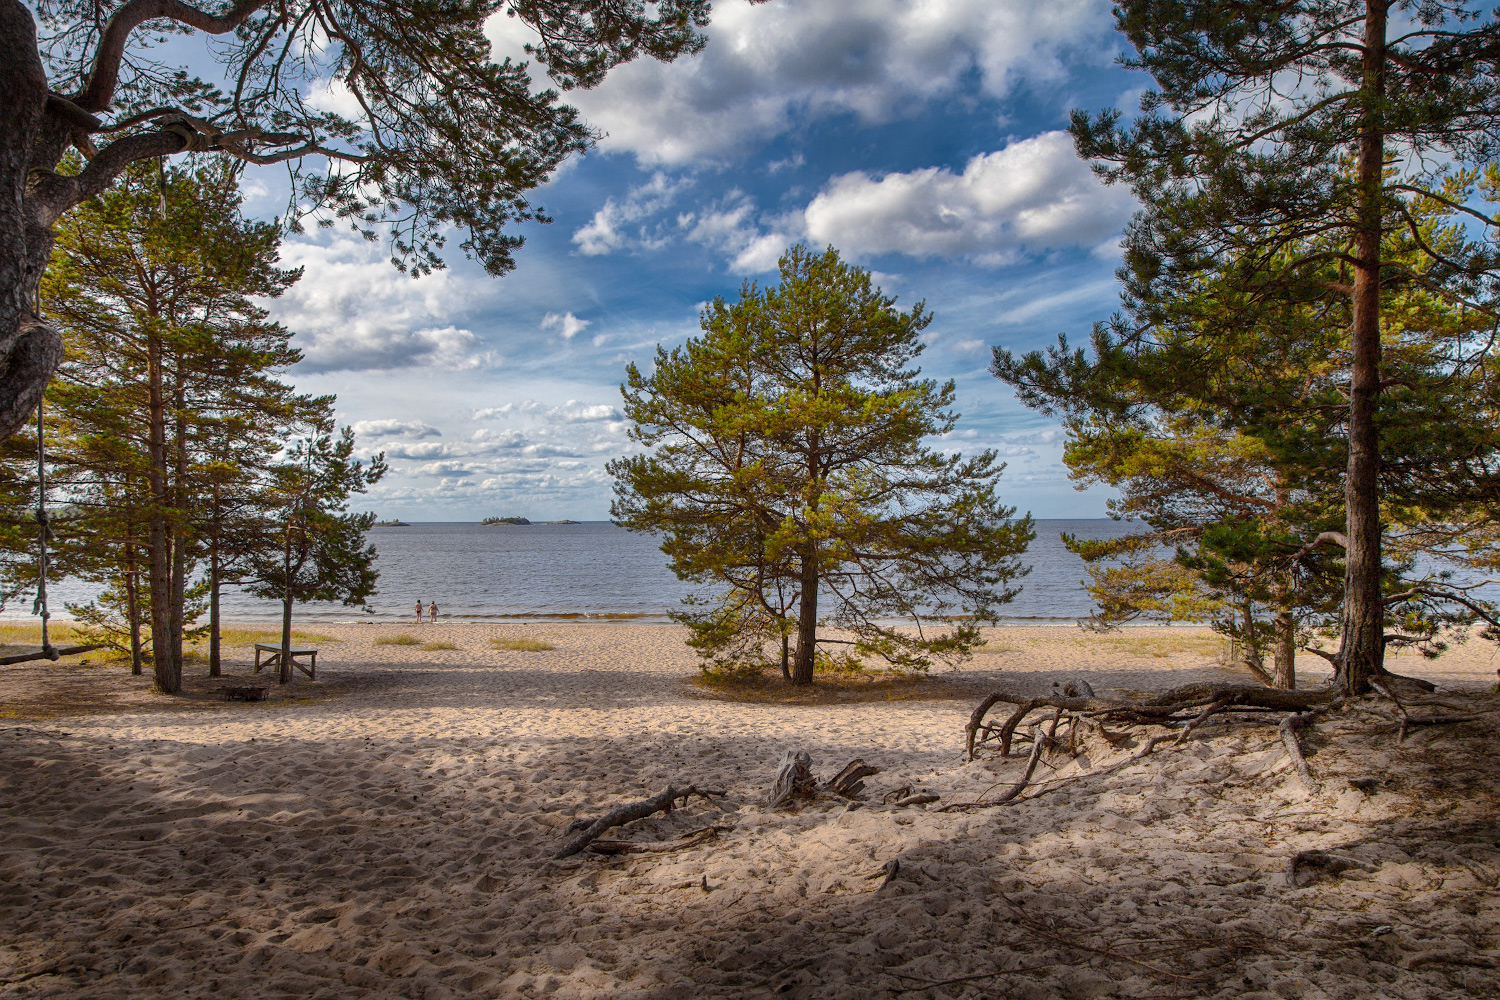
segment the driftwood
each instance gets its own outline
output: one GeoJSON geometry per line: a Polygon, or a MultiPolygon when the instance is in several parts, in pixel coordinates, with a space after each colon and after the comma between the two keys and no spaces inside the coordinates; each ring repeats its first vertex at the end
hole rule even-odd
{"type": "Polygon", "coordinates": [[[811,772],[811,757],[806,751],[787,751],[779,765],[768,802],[768,807],[773,809],[781,807],[796,798],[812,798],[816,792],[816,781],[811,772]]]}
{"type": "Polygon", "coordinates": [[[697,830],[673,841],[659,842],[646,842],[596,839],[586,848],[594,853],[610,855],[656,853],[665,853],[686,849],[717,838],[719,834],[733,830],[731,826],[716,825],[697,830]]]}
{"type": "Polygon", "coordinates": [[[607,830],[631,821],[649,816],[657,812],[670,813],[679,799],[685,804],[690,797],[697,796],[707,799],[725,795],[723,790],[699,789],[696,785],[680,789],[670,786],[653,797],[617,807],[596,820],[576,820],[564,831],[565,835],[572,834],[554,855],[555,859],[564,859],[582,851],[607,830]]]}
{"type": "Polygon", "coordinates": [[[863,778],[880,773],[882,769],[867,764],[860,758],[854,758],[840,772],[824,784],[824,789],[844,798],[856,798],[865,789],[863,778]]]}

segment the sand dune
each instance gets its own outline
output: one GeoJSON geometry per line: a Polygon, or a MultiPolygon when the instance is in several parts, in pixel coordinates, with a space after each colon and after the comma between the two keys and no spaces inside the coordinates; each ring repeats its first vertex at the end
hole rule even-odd
{"type": "MultiPolygon", "coordinates": [[[[320,684],[294,683],[291,698],[251,705],[207,700],[216,682],[194,681],[199,699],[162,699],[115,668],[7,667],[0,681],[0,890],[0,996],[373,997],[1029,996],[1448,997],[1500,995],[1500,842],[1496,836],[1494,722],[1422,730],[1398,747],[1389,727],[1352,712],[1321,726],[1311,741],[1324,791],[1310,796],[1295,779],[1272,726],[1207,724],[1186,743],[1112,770],[1131,750],[1094,746],[1045,775],[1044,793],[1001,809],[959,814],[882,805],[884,793],[910,787],[952,802],[978,799],[1012,782],[1022,763],[989,755],[965,763],[961,733],[976,691],[997,680],[1040,689],[1083,673],[1099,690],[1146,691],[1196,679],[1242,680],[1216,663],[1217,641],[1191,630],[1143,630],[1099,642],[1072,629],[1004,629],[964,671],[941,674],[922,701],[786,706],[715,701],[685,683],[695,666],[675,627],[652,625],[443,625],[337,627],[319,659],[320,684]],[[688,781],[728,794],[629,825],[613,835],[657,842],[714,824],[732,828],[712,842],[675,853],[549,860],[569,821],[688,781]],[[763,806],[777,760],[786,749],[807,749],[822,777],[857,755],[880,767],[861,804],[827,798],[790,812],[763,806]],[[1298,850],[1334,847],[1351,863],[1342,874],[1290,887],[1285,862],[1298,850]],[[492,649],[492,636],[525,634],[556,645],[543,653],[492,649]],[[456,651],[374,644],[399,632],[456,643],[456,651]],[[68,689],[66,708],[48,711],[48,690],[68,689]],[[1362,775],[1381,780],[1373,794],[1347,784],[1362,775]]],[[[1401,667],[1473,691],[1494,682],[1494,657],[1477,644],[1442,662],[1401,667]]]]}

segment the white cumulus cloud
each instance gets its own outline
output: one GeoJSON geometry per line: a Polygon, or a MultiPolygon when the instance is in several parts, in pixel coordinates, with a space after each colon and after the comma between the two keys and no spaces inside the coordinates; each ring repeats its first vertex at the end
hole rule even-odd
{"type": "Polygon", "coordinates": [[[815,245],[832,244],[854,255],[900,253],[921,257],[967,257],[990,263],[1004,263],[1026,250],[1036,251],[1065,246],[1094,246],[1118,231],[1136,205],[1126,189],[1103,186],[1074,152],[1066,132],[1048,132],[972,158],[961,173],[934,167],[876,177],[859,171],[834,178],[805,208],[806,237],[815,245]]]}
{"type": "Polygon", "coordinates": [[[487,363],[475,333],[452,322],[487,294],[485,290],[442,270],[416,280],[395,270],[380,247],[352,235],[334,234],[318,240],[289,240],[281,248],[283,264],[305,268],[304,276],[280,297],[266,303],[273,317],[295,333],[293,344],[304,351],[303,371],[365,370],[420,366],[473,369],[487,363]]]}
{"type": "MultiPolygon", "coordinates": [[[[613,70],[598,88],[568,95],[589,121],[607,132],[602,149],[630,153],[643,163],[680,163],[726,159],[792,128],[800,119],[852,114],[868,122],[890,121],[914,114],[927,102],[964,89],[976,78],[985,94],[1004,97],[1022,80],[1033,86],[1064,78],[1068,61],[1108,64],[1118,49],[1106,0],[928,0],[918,4],[907,0],[810,0],[769,5],[717,4],[704,52],[666,65],[644,58],[613,70]]],[[[515,18],[493,18],[489,34],[499,54],[526,58],[520,49],[527,37],[515,18]]]]}
{"type": "Polygon", "coordinates": [[[540,329],[556,331],[564,340],[570,340],[579,333],[591,325],[591,321],[578,319],[571,311],[564,314],[547,313],[540,324],[540,329]]]}
{"type": "Polygon", "coordinates": [[[442,435],[438,429],[420,420],[379,419],[357,421],[350,426],[359,437],[375,437],[398,436],[413,438],[437,437],[442,435]]]}

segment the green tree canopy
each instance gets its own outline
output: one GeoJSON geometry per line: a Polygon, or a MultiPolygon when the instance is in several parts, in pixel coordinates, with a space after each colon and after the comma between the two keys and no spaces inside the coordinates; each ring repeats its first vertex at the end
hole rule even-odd
{"type": "Polygon", "coordinates": [[[1018,592],[1006,585],[1024,572],[1016,559],[1033,535],[1029,517],[1018,519],[995,495],[1001,467],[989,450],[971,458],[938,451],[927,442],[955,427],[954,384],[924,379],[913,363],[923,350],[918,336],[931,319],[921,302],[904,313],[872,283],[868,272],[845,264],[833,248],[817,255],[798,245],[780,259],[780,285],[765,290],[748,283],[734,304],[717,298],[702,315],[703,335],[670,352],[660,348],[649,376],[631,364],[623,391],[633,439],[652,450],[610,463],[616,481],[613,517],[632,530],[660,532],[674,570],[685,579],[715,585],[716,592],[698,598],[710,609],[684,612],[704,657],[760,658],[762,639],[796,637],[792,682],[810,684],[818,645],[843,642],[905,668],[925,667],[936,656],[962,656],[978,641],[978,624],[995,620],[995,609],[1018,592]],[[843,630],[852,640],[820,633],[819,625],[843,630]],[[898,617],[916,626],[902,631],[885,623],[898,617]]]}
{"type": "Polygon", "coordinates": [[[131,163],[188,152],[212,153],[255,164],[287,164],[293,176],[289,215],[310,209],[327,225],[340,220],[366,232],[389,232],[394,260],[419,272],[436,266],[450,233],[495,275],[508,270],[520,239],[507,229],[519,221],[545,218],[527,199],[565,157],[590,145],[595,135],[552,88],[534,88],[528,64],[494,60],[483,27],[492,16],[516,17],[537,32],[532,57],[560,88],[592,87],[614,66],[642,55],[665,60],[700,48],[710,0],[349,0],[219,0],[202,6],[185,0],[0,0],[0,373],[0,435],[9,435],[27,418],[62,352],[57,335],[33,312],[37,283],[51,251],[51,226],[75,206],[106,190],[131,163]],[[314,96],[329,86],[346,90],[359,110],[346,114],[320,107],[314,96]],[[58,169],[70,148],[87,158],[78,170],[58,169]]]}
{"type": "Polygon", "coordinates": [[[1449,302],[1492,312],[1487,299],[1497,269],[1496,221],[1453,190],[1475,179],[1464,168],[1488,168],[1500,148],[1500,21],[1462,0],[1264,0],[1229,4],[1204,0],[1123,0],[1115,7],[1117,24],[1135,49],[1125,64],[1149,71],[1157,87],[1142,98],[1142,115],[1126,128],[1118,111],[1072,116],[1076,145],[1107,180],[1130,183],[1144,207],[1125,233],[1126,306],[1137,324],[1168,320],[1177,302],[1194,301],[1205,273],[1230,268],[1228,284],[1248,303],[1325,301],[1330,291],[1343,297],[1349,325],[1347,380],[1344,386],[1345,593],[1337,664],[1341,686],[1358,693],[1381,671],[1385,643],[1381,513],[1382,432],[1376,412],[1394,374],[1382,361],[1383,283],[1399,279],[1417,283],[1449,302]],[[1442,249],[1422,239],[1421,205],[1441,202],[1473,222],[1458,243],[1442,249]],[[1386,254],[1398,232],[1425,263],[1386,254]]]}
{"type": "MultiPolygon", "coordinates": [[[[1345,508],[1349,401],[1353,362],[1351,302],[1339,287],[1343,263],[1330,257],[1272,293],[1248,283],[1238,257],[1228,255],[1164,298],[1130,298],[1128,312],[1096,328],[1089,352],[1059,346],[1019,357],[997,348],[993,369],[1030,406],[1066,416],[1070,439],[1063,455],[1075,480],[1119,487],[1112,514],[1142,519],[1147,529],[1122,539],[1076,545],[1091,563],[1104,624],[1140,615],[1211,618],[1224,630],[1246,640],[1252,669],[1257,665],[1261,634],[1276,647],[1277,681],[1290,686],[1295,645],[1342,606],[1345,508]],[[1161,558],[1161,545],[1176,546],[1176,559],[1161,558]]],[[[1500,391],[1492,344],[1496,323],[1491,311],[1434,291],[1428,277],[1439,270],[1422,246],[1444,253],[1462,249],[1468,237],[1449,204],[1428,198],[1407,208],[1416,230],[1390,226],[1382,243],[1382,260],[1402,268],[1381,285],[1381,365],[1387,382],[1374,415],[1381,438],[1381,644],[1418,644],[1427,652],[1441,651],[1440,625],[1495,620],[1495,608],[1431,567],[1447,561],[1487,570],[1496,562],[1494,498],[1500,494],[1500,391]]],[[[1290,262],[1316,256],[1322,240],[1288,244],[1280,253],[1290,262]]],[[[1445,188],[1452,200],[1466,194],[1457,178],[1445,188]]]]}
{"type": "Polygon", "coordinates": [[[294,441],[272,471],[268,512],[273,528],[252,558],[244,575],[245,589],[253,595],[283,603],[280,681],[287,684],[292,679],[291,648],[291,625],[294,603],[310,601],[339,601],[347,605],[360,605],[376,592],[375,548],[365,543],[376,514],[349,512],[350,499],[381,479],[386,470],[382,455],[375,455],[367,464],[354,457],[355,437],[347,426],[335,438],[331,425],[323,425],[313,435],[294,441]]]}

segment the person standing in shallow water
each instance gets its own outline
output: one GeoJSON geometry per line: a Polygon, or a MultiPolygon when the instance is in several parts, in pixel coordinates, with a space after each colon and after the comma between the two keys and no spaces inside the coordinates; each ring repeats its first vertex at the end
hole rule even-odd
{"type": "Polygon", "coordinates": [[[438,607],[435,601],[429,602],[429,621],[435,624],[438,614],[438,607]]]}
{"type": "Polygon", "coordinates": [[[416,602],[415,607],[416,620],[418,624],[421,624],[423,620],[423,604],[419,598],[416,602]]]}

